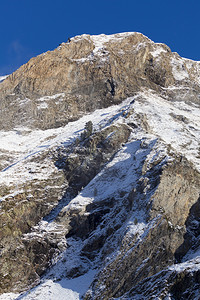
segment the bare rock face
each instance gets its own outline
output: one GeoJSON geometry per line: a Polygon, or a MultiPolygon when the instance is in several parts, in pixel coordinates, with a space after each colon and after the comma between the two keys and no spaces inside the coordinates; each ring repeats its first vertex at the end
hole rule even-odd
{"type": "Polygon", "coordinates": [[[187,87],[190,86],[191,99],[198,100],[199,88],[196,81],[198,64],[182,60],[177,54],[171,53],[170,49],[164,44],[156,44],[141,34],[137,33],[121,34],[108,37],[104,36],[96,37],[85,35],[72,38],[70,43],[63,43],[53,51],[49,51],[32,59],[0,84],[1,108],[0,128],[8,130],[16,126],[25,125],[34,128],[44,129],[58,127],[78,118],[85,113],[93,111],[98,108],[106,107],[112,104],[121,102],[125,98],[132,96],[142,88],[147,87],[157,91],[161,91],[181,100],[187,92],[187,87]],[[182,84],[184,88],[180,97],[171,90],[166,90],[169,86],[182,84]]]}

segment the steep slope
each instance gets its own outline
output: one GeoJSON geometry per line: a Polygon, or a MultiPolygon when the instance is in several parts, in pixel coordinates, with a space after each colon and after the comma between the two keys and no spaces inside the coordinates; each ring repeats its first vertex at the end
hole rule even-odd
{"type": "Polygon", "coordinates": [[[0,239],[0,285],[1,299],[67,299],[115,299],[152,299],[197,299],[200,286],[199,243],[199,218],[200,165],[199,152],[200,131],[199,82],[200,75],[199,63],[183,59],[163,44],[156,44],[139,33],[125,33],[108,36],[93,36],[85,35],[76,37],[69,43],[63,43],[56,49],[33,59],[0,83],[1,107],[1,152],[0,163],[2,170],[0,174],[1,200],[0,239]],[[22,295],[18,294],[40,283],[38,287],[22,295]],[[17,294],[6,294],[11,291],[17,294]]]}

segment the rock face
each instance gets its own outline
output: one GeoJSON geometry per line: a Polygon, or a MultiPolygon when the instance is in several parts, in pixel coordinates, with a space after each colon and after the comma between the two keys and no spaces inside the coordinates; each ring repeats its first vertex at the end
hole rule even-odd
{"type": "MultiPolygon", "coordinates": [[[[94,269],[96,274],[85,286],[85,290],[79,296],[85,299],[197,299],[200,286],[199,234],[200,230],[200,132],[199,105],[200,83],[200,63],[184,59],[163,44],[156,44],[140,33],[125,33],[108,36],[93,36],[85,35],[72,38],[70,43],[63,43],[57,48],[32,59],[0,83],[0,167],[0,293],[23,292],[40,283],[52,281],[58,285],[61,280],[80,279],[94,269]]],[[[23,295],[23,299],[40,299],[45,288],[42,284],[28,295],[23,295]]],[[[15,294],[12,299],[17,299],[19,294],[15,294]]]]}
{"type": "MultiPolygon", "coordinates": [[[[104,299],[114,297],[122,297],[125,293],[148,277],[158,273],[169,265],[174,263],[176,257],[183,257],[189,248],[187,250],[182,246],[184,242],[184,225],[189,215],[191,207],[197,203],[199,198],[200,178],[199,173],[193,172],[191,168],[186,161],[179,162],[177,160],[165,168],[161,175],[156,174],[155,169],[151,170],[152,174],[148,174],[148,178],[150,177],[149,183],[156,180],[159,175],[159,184],[157,185],[156,192],[152,194],[150,200],[152,204],[148,202],[146,216],[149,223],[148,230],[144,231],[143,235],[135,238],[131,236],[127,237],[125,236],[120,246],[120,251],[113,261],[107,265],[101,271],[98,276],[98,280],[94,282],[93,289],[94,293],[89,292],[84,299],[104,299]]],[[[134,193],[134,201],[138,201],[138,209],[142,205],[141,200],[144,190],[139,186],[134,193]]],[[[147,298],[150,297],[144,287],[144,294],[147,298]]],[[[145,199],[143,199],[143,205],[145,205],[145,199]]]]}
{"type": "Polygon", "coordinates": [[[108,37],[104,36],[94,37],[88,35],[73,37],[70,43],[63,43],[56,49],[40,55],[32,59],[18,70],[9,76],[0,86],[1,103],[0,128],[9,130],[16,126],[27,126],[44,129],[62,126],[88,112],[120,102],[126,98],[132,96],[142,88],[146,87],[167,93],[165,88],[178,85],[183,87],[182,96],[170,90],[169,95],[181,100],[190,86],[191,99],[198,102],[199,86],[197,79],[197,70],[198,64],[180,58],[177,54],[171,53],[170,49],[164,44],[156,44],[141,34],[135,33],[133,34],[121,34],[108,37]]]}
{"type": "MultiPolygon", "coordinates": [[[[28,244],[26,240],[22,239],[23,234],[30,232],[32,226],[36,225],[57,203],[59,199],[61,199],[67,184],[63,173],[55,170],[47,179],[28,181],[24,184],[19,182],[17,190],[15,187],[13,192],[13,187],[8,185],[1,188],[1,195],[4,195],[0,204],[1,210],[0,229],[0,250],[1,248],[0,265],[1,269],[0,274],[1,279],[0,284],[0,292],[10,290],[10,288],[18,290],[25,289],[28,285],[33,286],[39,282],[38,274],[42,274],[41,270],[47,268],[50,260],[59,247],[51,243],[51,249],[49,249],[49,244],[43,240],[39,243],[37,235],[37,245],[31,246],[33,243],[30,239],[28,244]],[[39,260],[37,257],[42,255],[40,252],[49,250],[49,254],[39,260]],[[44,244],[45,244],[47,249],[45,249],[44,244]],[[36,254],[34,253],[34,246],[36,254]]],[[[40,156],[39,160],[43,160],[40,156]]]]}

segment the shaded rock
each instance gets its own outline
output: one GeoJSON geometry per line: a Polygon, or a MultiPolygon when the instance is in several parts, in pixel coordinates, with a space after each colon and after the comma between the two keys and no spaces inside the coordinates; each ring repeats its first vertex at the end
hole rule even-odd
{"type": "MultiPolygon", "coordinates": [[[[186,160],[177,160],[165,167],[161,174],[157,173],[160,178],[157,182],[157,186],[155,191],[151,197],[151,201],[148,203],[146,212],[147,220],[151,220],[146,229],[144,229],[143,234],[138,236],[137,233],[131,239],[126,237],[122,240],[119,253],[112,260],[112,262],[103,267],[94,281],[92,287],[92,292],[86,293],[85,299],[102,299],[116,297],[121,297],[129,291],[133,286],[137,286],[141,282],[148,282],[148,278],[159,272],[175,262],[177,254],[181,255],[181,246],[184,241],[184,235],[186,230],[185,226],[190,209],[198,201],[199,195],[198,191],[200,187],[199,174],[186,160]],[[176,204],[177,201],[181,201],[177,205],[176,204]]],[[[134,197],[135,201],[142,196],[145,185],[139,188],[139,195],[136,191],[128,197],[134,197]]],[[[144,287],[144,296],[148,295],[148,290],[144,287]]],[[[155,295],[155,291],[151,291],[151,295],[155,295]]],[[[154,166],[150,172],[154,173],[153,170],[156,166],[154,166]]],[[[178,291],[177,287],[173,288],[178,291]]],[[[146,201],[144,197],[143,203],[146,201]]]]}
{"type": "Polygon", "coordinates": [[[39,282],[39,275],[48,265],[50,257],[53,257],[48,253],[48,249],[51,254],[49,243],[43,244],[39,244],[38,239],[34,246],[31,246],[33,243],[30,239],[30,245],[29,242],[23,243],[23,235],[31,231],[31,228],[36,224],[57,205],[58,201],[62,196],[66,182],[65,178],[62,172],[58,172],[54,171],[49,177],[48,179],[35,182],[28,182],[20,187],[18,192],[12,193],[12,188],[14,187],[7,186],[4,191],[5,195],[0,204],[1,208],[0,229],[0,267],[1,285],[0,292],[6,292],[11,290],[16,291],[21,291],[25,289],[29,286],[32,286],[39,282]],[[44,250],[46,259],[40,259],[45,261],[45,267],[36,260],[37,256],[40,256],[39,246],[44,250]],[[34,254],[31,255],[31,250],[34,254]]]}

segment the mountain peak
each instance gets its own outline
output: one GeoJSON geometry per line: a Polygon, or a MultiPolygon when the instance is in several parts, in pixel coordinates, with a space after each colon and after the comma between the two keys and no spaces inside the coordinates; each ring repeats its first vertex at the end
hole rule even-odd
{"type": "Polygon", "coordinates": [[[69,42],[63,43],[53,51],[46,52],[32,59],[7,78],[0,84],[1,102],[2,103],[0,129],[10,129],[16,126],[26,126],[44,129],[64,125],[71,120],[75,120],[85,113],[90,112],[96,109],[119,103],[126,98],[132,96],[144,87],[167,94],[172,97],[173,90],[169,87],[179,85],[180,96],[173,94],[176,99],[182,98],[186,88],[192,86],[190,99],[198,104],[199,86],[199,63],[186,60],[174,53],[164,44],[156,44],[140,33],[119,33],[121,34],[92,36],[88,35],[76,36],[69,42]],[[11,103],[20,112],[16,115],[10,107],[11,103]],[[27,113],[22,116],[24,109],[27,113]],[[50,101],[43,100],[48,98],[50,101]]]}
{"type": "Polygon", "coordinates": [[[199,147],[200,129],[200,63],[182,58],[163,44],[155,43],[140,33],[121,33],[110,35],[84,35],[73,37],[65,43],[61,43],[55,50],[46,52],[32,59],[0,83],[0,216],[0,287],[1,299],[43,299],[48,293],[48,299],[89,299],[94,300],[115,298],[120,299],[181,299],[198,298],[200,285],[199,278],[200,265],[199,261],[200,181],[200,152],[199,147]]]}

